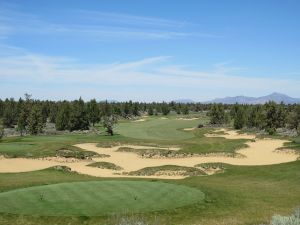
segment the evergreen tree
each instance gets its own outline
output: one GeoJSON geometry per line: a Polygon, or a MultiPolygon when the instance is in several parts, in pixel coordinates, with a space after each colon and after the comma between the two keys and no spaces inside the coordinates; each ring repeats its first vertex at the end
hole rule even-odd
{"type": "Polygon", "coordinates": [[[60,106],[58,110],[57,115],[55,121],[55,125],[57,130],[65,130],[69,129],[70,111],[70,106],[68,102],[63,102],[60,106]]]}
{"type": "Polygon", "coordinates": [[[125,118],[129,118],[129,116],[131,113],[131,111],[129,103],[125,102],[123,112],[123,117],[125,118]]]}
{"type": "Polygon", "coordinates": [[[30,112],[28,120],[28,132],[32,135],[36,135],[40,133],[42,133],[43,129],[45,125],[44,121],[43,120],[42,111],[40,107],[36,105],[35,105],[30,112]]]}
{"type": "Polygon", "coordinates": [[[54,123],[56,123],[56,119],[58,112],[58,108],[57,104],[52,104],[51,108],[50,106],[49,117],[49,122],[54,123]]]}
{"type": "Polygon", "coordinates": [[[2,139],[4,135],[4,127],[3,122],[4,121],[0,120],[0,139],[2,139]]]}
{"type": "Polygon", "coordinates": [[[0,98],[0,118],[4,117],[3,116],[4,110],[4,103],[0,98]]]}
{"type": "Polygon", "coordinates": [[[277,123],[278,125],[277,116],[277,106],[275,102],[269,102],[265,104],[266,115],[266,119],[265,130],[271,135],[275,133],[276,133],[277,123]]]}
{"type": "Polygon", "coordinates": [[[190,114],[189,113],[189,109],[187,105],[184,105],[183,110],[182,111],[184,115],[190,114]]]}
{"type": "Polygon", "coordinates": [[[247,126],[251,128],[257,128],[262,129],[266,126],[264,125],[265,121],[265,116],[263,108],[261,105],[254,105],[256,106],[252,106],[249,110],[249,115],[247,123],[247,126]]]}
{"type": "Polygon", "coordinates": [[[247,121],[246,110],[243,106],[239,106],[236,111],[234,121],[234,128],[237,129],[241,129],[245,126],[247,121]]]}
{"type": "Polygon", "coordinates": [[[100,121],[100,109],[95,99],[92,99],[88,104],[87,106],[88,116],[90,122],[90,124],[91,122],[94,127],[95,123],[96,123],[100,121]]]}
{"type": "Polygon", "coordinates": [[[221,104],[213,104],[211,107],[210,112],[208,114],[210,118],[210,123],[213,124],[223,124],[225,121],[225,113],[224,106],[221,104]]]}
{"type": "Polygon", "coordinates": [[[163,115],[168,115],[170,113],[170,109],[167,103],[163,103],[161,109],[163,115]]]}
{"type": "Polygon", "coordinates": [[[154,112],[152,107],[151,105],[148,109],[148,115],[151,116],[155,113],[154,112]]]}
{"type": "Polygon", "coordinates": [[[17,125],[17,129],[20,133],[21,136],[23,136],[23,134],[26,130],[27,122],[27,113],[25,109],[25,105],[23,105],[23,106],[20,113],[19,113],[17,125]]]}
{"type": "Polygon", "coordinates": [[[138,103],[134,103],[133,105],[133,109],[132,112],[134,116],[139,116],[139,110],[138,103]]]}
{"type": "Polygon", "coordinates": [[[277,104],[276,114],[276,118],[277,118],[276,122],[276,126],[277,128],[281,127],[285,127],[286,122],[287,114],[285,107],[283,103],[282,103],[278,105],[277,104]]]}
{"type": "Polygon", "coordinates": [[[298,105],[288,114],[287,119],[287,124],[290,129],[295,129],[299,134],[300,132],[300,105],[298,105]]]}
{"type": "Polygon", "coordinates": [[[89,122],[87,113],[85,107],[84,101],[80,98],[80,99],[73,102],[71,109],[69,123],[69,129],[70,131],[79,130],[88,130],[89,128],[89,122]]]}
{"type": "Polygon", "coordinates": [[[8,98],[5,102],[5,106],[3,114],[3,124],[4,126],[9,128],[14,126],[16,123],[17,113],[16,104],[14,100],[15,99],[10,99],[9,101],[8,98]]]}

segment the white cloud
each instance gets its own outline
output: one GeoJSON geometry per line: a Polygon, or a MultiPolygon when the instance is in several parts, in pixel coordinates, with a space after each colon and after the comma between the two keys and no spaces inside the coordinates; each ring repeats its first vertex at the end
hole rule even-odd
{"type": "Polygon", "coordinates": [[[34,90],[38,89],[44,85],[43,92],[50,97],[49,93],[53,88],[56,89],[56,94],[62,92],[66,95],[75,97],[79,95],[92,97],[91,94],[96,93],[107,98],[122,99],[127,99],[132,98],[136,100],[169,100],[186,97],[198,100],[206,100],[215,97],[219,97],[243,94],[256,96],[277,91],[292,95],[297,95],[300,84],[299,79],[293,79],[240,76],[232,75],[232,71],[236,71],[235,67],[231,67],[227,64],[216,64],[208,71],[196,70],[192,70],[187,67],[172,64],[171,56],[161,56],[143,59],[130,62],[117,62],[110,64],[83,64],[76,60],[62,57],[50,57],[29,53],[12,48],[13,50],[11,55],[0,56],[0,77],[1,81],[0,88],[0,96],[14,96],[14,90],[6,90],[9,85],[13,84],[19,87],[23,87],[24,91],[31,92],[28,88],[34,90]],[[126,89],[126,93],[122,92],[126,89]],[[70,91],[76,89],[76,91],[70,91]]]}
{"type": "Polygon", "coordinates": [[[145,17],[133,15],[91,11],[78,10],[56,11],[55,13],[64,18],[63,21],[73,21],[63,23],[53,20],[51,21],[43,19],[42,15],[34,15],[22,12],[19,12],[17,7],[3,7],[0,11],[0,37],[7,35],[44,35],[63,36],[83,38],[87,38],[95,41],[99,41],[103,40],[108,41],[113,39],[116,40],[150,40],[180,38],[191,37],[189,36],[204,38],[218,38],[218,35],[202,32],[195,32],[187,27],[188,23],[179,21],[170,20],[159,18],[145,17]]]}

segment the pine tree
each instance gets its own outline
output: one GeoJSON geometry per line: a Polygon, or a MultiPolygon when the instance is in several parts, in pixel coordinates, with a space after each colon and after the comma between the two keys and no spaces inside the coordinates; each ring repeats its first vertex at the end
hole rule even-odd
{"type": "Polygon", "coordinates": [[[28,120],[28,132],[32,135],[36,135],[40,133],[42,133],[43,129],[45,125],[45,124],[43,120],[42,111],[40,107],[36,105],[34,106],[33,106],[31,111],[30,112],[28,120]]]}

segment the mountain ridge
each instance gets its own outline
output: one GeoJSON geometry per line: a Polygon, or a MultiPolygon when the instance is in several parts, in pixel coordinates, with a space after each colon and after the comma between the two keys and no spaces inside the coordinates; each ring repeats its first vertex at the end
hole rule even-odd
{"type": "Polygon", "coordinates": [[[269,95],[259,97],[255,97],[243,96],[244,95],[232,97],[217,98],[210,101],[204,102],[207,103],[214,103],[233,104],[237,103],[242,104],[265,104],[266,102],[273,101],[277,103],[281,103],[282,102],[286,104],[295,104],[300,103],[300,98],[294,98],[282,93],[275,92],[269,95]]]}

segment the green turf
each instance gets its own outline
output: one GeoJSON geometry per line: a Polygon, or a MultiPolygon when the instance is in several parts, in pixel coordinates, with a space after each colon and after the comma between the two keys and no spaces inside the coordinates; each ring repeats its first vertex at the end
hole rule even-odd
{"type": "Polygon", "coordinates": [[[26,188],[0,193],[0,212],[16,214],[58,216],[97,216],[117,213],[120,214],[124,213],[141,212],[155,211],[175,208],[197,203],[202,202],[204,198],[204,194],[199,190],[181,185],[177,185],[160,182],[130,181],[93,181],[87,182],[66,183],[26,188]]]}
{"type": "Polygon", "coordinates": [[[189,132],[182,131],[183,128],[195,127],[203,121],[201,119],[195,120],[178,120],[174,117],[170,117],[169,119],[153,118],[147,120],[143,122],[134,122],[120,123],[117,127],[116,131],[122,135],[128,137],[139,139],[167,140],[180,139],[180,140],[185,139],[192,138],[194,137],[193,133],[189,132]]]}

